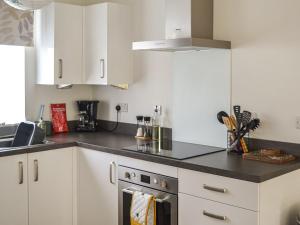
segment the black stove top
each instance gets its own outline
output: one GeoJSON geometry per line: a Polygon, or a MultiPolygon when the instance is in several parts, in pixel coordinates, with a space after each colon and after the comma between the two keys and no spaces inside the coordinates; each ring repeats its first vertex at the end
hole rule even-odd
{"type": "Polygon", "coordinates": [[[208,146],[188,143],[174,141],[165,140],[160,142],[156,141],[139,143],[136,145],[128,147],[125,147],[124,150],[136,151],[141,153],[154,155],[181,160],[187,159],[195,157],[213,153],[223,151],[226,149],[222,148],[208,146]]]}

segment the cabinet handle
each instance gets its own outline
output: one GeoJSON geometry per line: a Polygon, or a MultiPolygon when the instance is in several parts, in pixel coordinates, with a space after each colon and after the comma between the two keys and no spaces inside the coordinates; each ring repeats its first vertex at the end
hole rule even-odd
{"type": "Polygon", "coordinates": [[[100,59],[100,77],[102,80],[105,76],[105,60],[104,59],[100,59]]]}
{"type": "Polygon", "coordinates": [[[58,78],[61,79],[63,78],[63,60],[61,59],[57,60],[59,61],[59,74],[58,78]]]}
{"type": "Polygon", "coordinates": [[[19,184],[23,184],[24,179],[22,178],[24,178],[23,173],[23,163],[21,160],[18,164],[19,170],[19,184]]]}
{"type": "Polygon", "coordinates": [[[203,215],[214,219],[225,221],[227,220],[227,217],[226,216],[222,216],[208,212],[204,210],[203,213],[203,215]]]}
{"type": "Polygon", "coordinates": [[[204,189],[211,191],[222,193],[226,193],[228,190],[225,188],[220,188],[209,186],[205,184],[203,186],[204,189]]]}
{"type": "Polygon", "coordinates": [[[116,181],[114,181],[113,176],[113,169],[116,169],[116,163],[115,162],[111,162],[110,165],[110,183],[115,185],[116,183],[116,181]]]}
{"type": "Polygon", "coordinates": [[[34,182],[38,182],[39,177],[38,170],[39,169],[38,166],[38,160],[34,160],[34,182]]]}

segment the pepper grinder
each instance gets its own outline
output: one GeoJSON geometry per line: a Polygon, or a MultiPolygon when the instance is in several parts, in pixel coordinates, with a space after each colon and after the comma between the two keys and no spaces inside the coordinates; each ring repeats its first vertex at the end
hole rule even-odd
{"type": "Polygon", "coordinates": [[[151,139],[152,135],[151,134],[151,128],[150,130],[151,124],[151,117],[144,117],[144,123],[145,127],[144,138],[147,139],[151,139]]]}
{"type": "Polygon", "coordinates": [[[136,137],[144,137],[144,133],[143,124],[144,117],[142,116],[138,116],[136,117],[137,119],[137,132],[136,137]]]}

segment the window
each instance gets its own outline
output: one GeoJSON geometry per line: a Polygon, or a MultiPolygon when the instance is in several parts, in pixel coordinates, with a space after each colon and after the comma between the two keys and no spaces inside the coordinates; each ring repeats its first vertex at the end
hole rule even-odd
{"type": "Polygon", "coordinates": [[[25,120],[25,47],[13,46],[0,45],[0,123],[13,124],[20,122],[25,120]]]}

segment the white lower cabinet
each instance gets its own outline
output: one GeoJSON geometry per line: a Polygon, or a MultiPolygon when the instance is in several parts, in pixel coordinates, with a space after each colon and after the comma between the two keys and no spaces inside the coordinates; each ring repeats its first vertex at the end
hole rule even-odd
{"type": "Polygon", "coordinates": [[[179,196],[179,225],[219,225],[224,224],[229,225],[258,225],[258,213],[253,211],[240,208],[208,200],[180,193],[179,196]]]}
{"type": "Polygon", "coordinates": [[[73,155],[75,152],[73,148],[68,148],[66,149],[52,150],[28,154],[28,172],[29,194],[29,225],[73,225],[73,179],[73,155]]]}
{"type": "Polygon", "coordinates": [[[79,175],[78,180],[78,225],[118,225],[118,198],[117,175],[117,156],[89,149],[79,148],[78,157],[78,171],[79,175]]]}
{"type": "Polygon", "coordinates": [[[23,155],[9,156],[0,158],[0,225],[28,225],[28,197],[27,174],[27,154],[21,154],[23,155]]]}
{"type": "Polygon", "coordinates": [[[258,184],[178,168],[115,155],[88,149],[74,147],[13,156],[0,157],[0,225],[118,225],[118,198],[117,165],[123,165],[172,177],[178,177],[179,182],[178,219],[178,225],[279,225],[294,224],[298,209],[300,184],[299,180],[300,170],[295,171],[258,184]]]}

